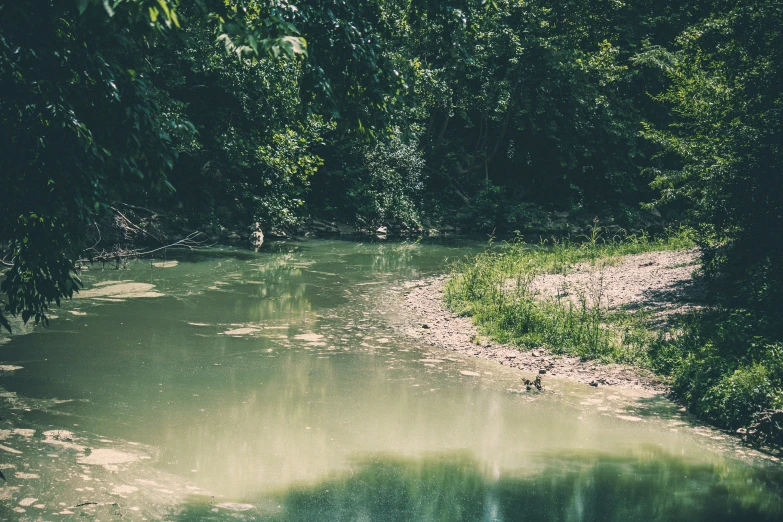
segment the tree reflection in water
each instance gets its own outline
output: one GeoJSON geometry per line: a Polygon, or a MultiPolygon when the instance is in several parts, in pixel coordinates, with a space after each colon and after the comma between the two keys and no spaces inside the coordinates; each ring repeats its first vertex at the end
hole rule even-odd
{"type": "MultiPolygon", "coordinates": [[[[691,464],[684,460],[670,457],[655,448],[626,457],[591,454],[550,455],[542,459],[543,467],[515,473],[501,473],[499,479],[489,478],[476,460],[465,454],[432,455],[419,460],[380,456],[369,457],[354,462],[351,472],[336,475],[318,484],[298,485],[286,491],[260,498],[255,509],[241,513],[241,518],[274,521],[516,521],[520,520],[541,521],[752,521],[781,520],[783,473],[738,466],[691,464]]],[[[184,509],[177,518],[181,520],[221,520],[230,513],[210,504],[195,502],[184,509]]]]}

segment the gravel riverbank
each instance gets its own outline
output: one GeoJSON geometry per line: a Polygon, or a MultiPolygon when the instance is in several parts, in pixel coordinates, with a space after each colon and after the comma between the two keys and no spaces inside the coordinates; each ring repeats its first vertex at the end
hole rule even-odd
{"type": "MultiPolygon", "coordinates": [[[[407,284],[402,314],[405,333],[430,345],[488,360],[528,373],[567,379],[590,385],[635,388],[664,393],[668,392],[668,386],[648,370],[613,364],[603,364],[597,361],[584,361],[579,358],[554,354],[543,348],[525,350],[492,341],[480,336],[470,317],[458,317],[446,309],[441,296],[447,276],[441,276],[407,284]]],[[[542,275],[533,284],[545,298],[559,289],[589,289],[598,280],[607,298],[604,302],[611,306],[637,304],[663,316],[696,307],[691,300],[681,298],[694,292],[685,291],[693,286],[691,273],[697,260],[695,252],[656,252],[625,257],[620,263],[591,270],[580,265],[569,275],[542,275]]]]}

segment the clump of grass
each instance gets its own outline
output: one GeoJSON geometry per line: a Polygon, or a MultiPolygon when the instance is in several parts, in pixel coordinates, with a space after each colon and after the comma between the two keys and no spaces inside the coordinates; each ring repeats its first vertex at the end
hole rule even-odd
{"type": "Polygon", "coordinates": [[[582,262],[598,267],[613,263],[624,255],[666,250],[692,248],[693,244],[686,229],[655,238],[645,235],[606,238],[603,229],[596,224],[590,233],[579,242],[567,240],[542,241],[534,246],[518,240],[507,242],[500,250],[488,251],[454,265],[452,276],[446,286],[444,295],[447,306],[458,314],[472,316],[484,334],[498,341],[524,347],[545,346],[554,352],[580,356],[585,359],[599,359],[606,362],[618,362],[650,366],[646,348],[654,335],[645,328],[646,318],[644,312],[631,313],[620,310],[610,310],[604,305],[603,284],[565,299],[563,295],[545,299],[535,294],[532,283],[541,274],[567,274],[582,262]]]}

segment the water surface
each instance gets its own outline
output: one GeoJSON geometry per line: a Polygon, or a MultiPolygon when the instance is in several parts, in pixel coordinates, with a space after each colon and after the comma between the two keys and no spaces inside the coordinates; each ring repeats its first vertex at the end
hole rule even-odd
{"type": "Polygon", "coordinates": [[[518,371],[430,347],[401,336],[396,312],[408,282],[444,271],[444,261],[482,248],[474,244],[363,244],[339,240],[279,243],[257,253],[227,247],[130,263],[127,270],[94,267],[83,275],[87,291],[58,311],[49,329],[37,328],[0,346],[0,364],[22,367],[0,375],[0,468],[8,480],[0,489],[0,519],[72,518],[76,517],[193,520],[655,520],[779,520],[783,513],[781,468],[712,430],[694,424],[671,403],[644,393],[591,387],[545,378],[545,392],[521,393],[518,371]]]}

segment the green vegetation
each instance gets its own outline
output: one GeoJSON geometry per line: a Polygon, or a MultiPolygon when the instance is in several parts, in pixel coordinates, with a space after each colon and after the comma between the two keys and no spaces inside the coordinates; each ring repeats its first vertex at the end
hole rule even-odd
{"type": "Polygon", "coordinates": [[[653,338],[644,328],[648,318],[643,311],[632,312],[608,308],[605,303],[604,288],[600,268],[618,260],[620,256],[655,251],[688,248],[694,246],[687,231],[679,231],[660,238],[651,238],[645,235],[633,236],[619,240],[602,240],[600,227],[595,227],[589,240],[579,243],[564,241],[541,242],[537,245],[529,245],[519,240],[506,243],[500,251],[489,251],[455,265],[453,276],[445,287],[444,297],[450,309],[459,314],[473,316],[485,334],[499,341],[527,347],[545,346],[556,352],[609,362],[629,363],[650,367],[648,345],[653,338]],[[555,296],[538,295],[535,278],[547,274],[566,275],[580,265],[596,271],[596,284],[581,290],[558,288],[555,296]]]}
{"type": "MultiPolygon", "coordinates": [[[[674,335],[667,339],[660,335],[650,346],[650,358],[653,368],[659,373],[670,376],[675,397],[686,405],[691,412],[704,419],[719,426],[731,429],[749,426],[756,415],[763,410],[783,408],[783,344],[770,331],[767,319],[744,309],[719,308],[683,317],[677,325],[674,335]]],[[[780,437],[779,425],[776,436],[780,437]]]]}

